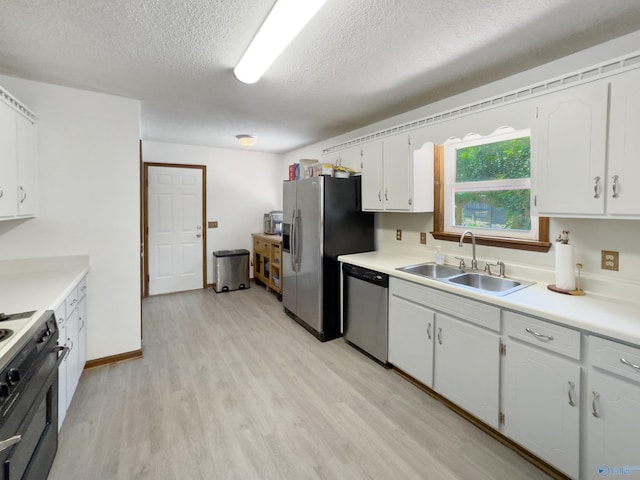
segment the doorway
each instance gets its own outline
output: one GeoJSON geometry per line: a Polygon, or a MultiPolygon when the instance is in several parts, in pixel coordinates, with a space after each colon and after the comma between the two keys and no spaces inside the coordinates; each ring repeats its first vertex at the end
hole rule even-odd
{"type": "Polygon", "coordinates": [[[153,163],[144,163],[144,246],[143,250],[144,268],[144,296],[154,295],[205,288],[207,276],[206,263],[206,166],[153,163]]]}

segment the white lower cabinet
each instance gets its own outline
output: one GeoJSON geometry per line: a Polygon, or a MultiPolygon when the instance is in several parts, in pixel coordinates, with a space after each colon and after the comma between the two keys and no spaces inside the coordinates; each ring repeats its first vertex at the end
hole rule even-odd
{"type": "Polygon", "coordinates": [[[505,311],[503,315],[504,330],[508,337],[504,359],[503,400],[502,411],[504,415],[503,433],[548,463],[574,478],[578,478],[579,471],[580,421],[580,381],[581,377],[580,354],[580,332],[517,313],[505,311]]]}
{"type": "Polygon", "coordinates": [[[391,364],[433,389],[486,423],[497,428],[499,407],[499,309],[486,304],[392,277],[390,281],[389,328],[389,360],[391,364]]]}
{"type": "Polygon", "coordinates": [[[640,473],[640,349],[602,338],[591,336],[588,343],[590,366],[587,383],[587,398],[584,403],[587,410],[586,460],[583,478],[592,479],[607,477],[616,478],[636,478],[640,473]]]}
{"type": "Polygon", "coordinates": [[[433,361],[435,318],[435,312],[424,305],[402,297],[397,293],[390,295],[389,304],[389,337],[388,356],[389,362],[425,385],[431,387],[433,386],[433,361]]]}
{"type": "Polygon", "coordinates": [[[55,309],[55,315],[58,326],[58,344],[69,349],[66,358],[60,365],[58,371],[58,430],[62,426],[68,409],[76,389],[86,361],[86,276],[75,286],[64,302],[55,309]]]}
{"type": "Polygon", "coordinates": [[[497,333],[486,330],[444,314],[437,313],[436,318],[436,339],[434,369],[434,390],[447,398],[492,427],[498,429],[499,401],[499,348],[500,338],[497,333]]]}

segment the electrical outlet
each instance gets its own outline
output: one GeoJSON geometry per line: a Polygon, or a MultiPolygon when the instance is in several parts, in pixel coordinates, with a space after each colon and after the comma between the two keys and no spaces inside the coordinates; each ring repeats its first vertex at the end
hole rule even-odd
{"type": "Polygon", "coordinates": [[[615,271],[619,271],[619,252],[615,251],[609,251],[601,250],[601,269],[615,271]]]}
{"type": "Polygon", "coordinates": [[[211,221],[209,222],[208,223],[208,228],[218,228],[218,221],[211,221]]]}
{"type": "Polygon", "coordinates": [[[427,241],[427,236],[426,232],[420,232],[420,244],[426,245],[427,241]]]}
{"type": "Polygon", "coordinates": [[[402,231],[401,229],[397,229],[396,232],[396,240],[400,241],[401,239],[402,241],[402,231]]]}

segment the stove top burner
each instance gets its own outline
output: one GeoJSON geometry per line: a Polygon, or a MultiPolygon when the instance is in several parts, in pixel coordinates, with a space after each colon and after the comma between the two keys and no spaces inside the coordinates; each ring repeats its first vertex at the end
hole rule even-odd
{"type": "Polygon", "coordinates": [[[32,316],[35,312],[35,310],[33,311],[11,314],[0,313],[0,322],[8,320],[16,320],[28,318],[32,316]]]}
{"type": "Polygon", "coordinates": [[[13,330],[9,329],[0,329],[0,341],[3,341],[7,339],[14,333],[13,330]]]}

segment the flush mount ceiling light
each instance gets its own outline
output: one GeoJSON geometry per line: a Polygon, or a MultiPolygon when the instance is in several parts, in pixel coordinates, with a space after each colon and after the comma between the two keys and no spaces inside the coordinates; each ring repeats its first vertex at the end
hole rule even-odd
{"type": "Polygon", "coordinates": [[[315,14],[327,0],[278,0],[272,9],[234,70],[234,74],[239,81],[249,84],[257,82],[268,68],[315,14]]]}
{"type": "Polygon", "coordinates": [[[236,137],[243,146],[248,148],[253,146],[256,142],[256,138],[250,135],[244,134],[239,134],[241,135],[236,135],[236,137]]]}

